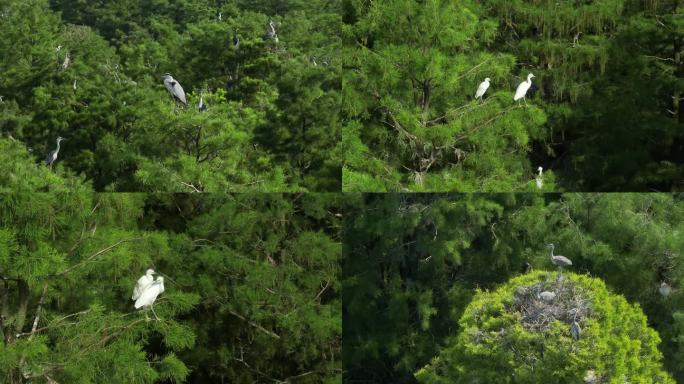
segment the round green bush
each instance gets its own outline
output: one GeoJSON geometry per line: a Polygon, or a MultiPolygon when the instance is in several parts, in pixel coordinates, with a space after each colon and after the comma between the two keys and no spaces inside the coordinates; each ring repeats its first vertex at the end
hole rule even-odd
{"type": "Polygon", "coordinates": [[[638,305],[628,303],[623,296],[609,292],[602,280],[566,272],[561,275],[556,272],[538,271],[514,278],[493,292],[478,291],[459,321],[460,334],[447,342],[435,359],[415,374],[419,382],[427,384],[483,383],[674,383],[673,379],[663,371],[661,364],[662,357],[657,347],[660,339],[656,331],[648,327],[646,317],[638,305]],[[544,291],[554,292],[556,296],[552,301],[545,301],[538,294],[544,291]],[[570,326],[576,321],[581,330],[578,339],[573,338],[570,326]]]}

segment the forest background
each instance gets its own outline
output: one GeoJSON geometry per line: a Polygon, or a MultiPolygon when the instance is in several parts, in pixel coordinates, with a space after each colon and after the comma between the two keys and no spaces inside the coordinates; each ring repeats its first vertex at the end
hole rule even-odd
{"type": "Polygon", "coordinates": [[[337,52],[340,46],[339,2],[322,0],[256,1],[187,0],[163,1],[0,0],[0,175],[2,188],[56,189],[84,179],[98,191],[161,191],[170,192],[225,191],[340,191],[340,141],[339,107],[340,77],[337,52]],[[180,110],[164,87],[162,75],[169,71],[185,90],[189,107],[180,110]],[[36,167],[54,147],[58,136],[64,137],[53,175],[36,167]],[[262,38],[269,31],[269,19],[275,24],[279,39],[262,38]],[[197,109],[200,95],[208,109],[202,113],[197,109]]]}
{"type": "Polygon", "coordinates": [[[104,194],[84,193],[0,194],[0,382],[12,384],[25,383],[250,383],[257,382],[340,383],[341,377],[340,239],[342,196],[331,194],[186,195],[104,194]],[[165,290],[153,305],[159,321],[147,310],[134,310],[131,295],[137,279],[150,267],[165,279],[165,290]]]}
{"type": "MultiPolygon", "coordinates": [[[[602,279],[609,290],[640,306],[647,317],[648,325],[660,334],[664,368],[679,382],[684,381],[684,296],[681,289],[675,289],[669,297],[663,297],[657,290],[662,281],[679,288],[684,282],[684,200],[682,195],[652,194],[372,194],[357,197],[350,214],[345,217],[343,248],[343,325],[345,383],[417,383],[415,374],[439,355],[439,351],[453,343],[460,332],[459,320],[478,290],[491,292],[514,277],[533,271],[557,271],[549,257],[548,243],[555,243],[557,252],[571,259],[573,264],[567,272],[602,279]]],[[[497,362],[479,361],[483,370],[497,362]]],[[[508,370],[500,373],[507,379],[511,377],[508,370]]],[[[556,361],[559,371],[567,364],[556,361]]]]}
{"type": "Polygon", "coordinates": [[[342,112],[345,118],[343,133],[343,189],[349,191],[383,191],[492,192],[537,190],[534,179],[541,165],[544,173],[543,191],[681,191],[684,187],[684,4],[681,0],[607,0],[585,1],[474,0],[389,0],[381,1],[343,0],[343,27],[344,47],[342,112]],[[532,72],[535,76],[524,100],[513,101],[514,91],[532,72]],[[473,99],[478,85],[488,78],[492,79],[482,101],[473,99]]]}

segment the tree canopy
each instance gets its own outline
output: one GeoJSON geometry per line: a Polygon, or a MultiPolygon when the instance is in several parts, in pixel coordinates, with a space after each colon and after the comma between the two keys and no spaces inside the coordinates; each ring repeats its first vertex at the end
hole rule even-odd
{"type": "MultiPolygon", "coordinates": [[[[471,324],[473,311],[487,296],[476,292],[500,292],[494,298],[510,298],[510,289],[499,286],[527,280],[510,280],[534,270],[540,276],[556,269],[549,257],[548,243],[556,244],[556,253],[571,258],[573,265],[565,271],[594,278],[612,292],[603,298],[643,310],[649,326],[658,332],[661,341],[657,347],[665,370],[678,382],[684,379],[682,339],[684,332],[684,300],[681,288],[684,282],[684,264],[681,257],[684,252],[684,202],[680,195],[654,194],[368,194],[354,200],[354,211],[345,218],[343,260],[344,382],[417,383],[416,373],[472,334],[463,323],[471,324]],[[675,288],[668,297],[659,294],[658,287],[664,282],[675,288]]],[[[607,367],[620,362],[606,358],[603,366],[607,367]]],[[[493,320],[487,330],[503,323],[493,320]]],[[[643,318],[636,314],[635,322],[641,325],[643,318]]],[[[657,353],[650,351],[655,365],[657,353]]],[[[648,342],[656,345],[655,336],[648,342]]]]}
{"type": "Polygon", "coordinates": [[[659,1],[606,0],[595,1],[463,0],[394,0],[375,2],[344,0],[343,28],[345,43],[342,110],[346,120],[343,132],[343,188],[348,191],[424,191],[491,192],[536,190],[534,180],[539,165],[545,170],[542,191],[666,191],[682,189],[682,138],[684,77],[682,4],[679,0],[659,1]],[[524,100],[513,101],[515,88],[532,72],[535,76],[524,100]],[[474,99],[475,92],[486,77],[492,80],[482,101],[474,99]]]}
{"type": "MultiPolygon", "coordinates": [[[[0,96],[0,127],[3,141],[9,137],[24,144],[38,164],[53,147],[58,136],[65,137],[54,172],[60,175],[73,174],[86,178],[98,191],[326,191],[341,189],[338,155],[334,149],[339,141],[338,103],[340,87],[339,65],[332,52],[339,46],[339,13],[335,1],[291,1],[275,4],[269,1],[235,2],[188,0],[170,2],[42,0],[6,0],[0,3],[0,96]],[[177,107],[163,85],[162,75],[169,71],[186,91],[188,108],[177,107]],[[264,39],[270,18],[276,24],[279,39],[264,39]],[[209,109],[200,112],[197,107],[200,96],[209,109]]],[[[0,162],[12,161],[10,155],[0,152],[0,162]]]]}
{"type": "Polygon", "coordinates": [[[479,291],[465,310],[459,323],[460,335],[449,345],[426,367],[416,373],[419,382],[432,384],[486,382],[509,383],[537,383],[542,382],[575,383],[579,377],[586,383],[616,381],[662,383],[675,383],[662,369],[662,356],[657,346],[660,341],[659,334],[647,326],[647,319],[639,306],[629,304],[622,295],[611,294],[601,280],[570,273],[561,274],[538,271],[512,279],[492,292],[479,291]],[[551,300],[540,297],[544,292],[556,295],[551,300]]]}
{"type": "Polygon", "coordinates": [[[341,337],[339,264],[341,199],[334,195],[218,195],[214,196],[71,193],[56,192],[47,194],[0,194],[0,381],[8,383],[57,383],[273,382],[330,383],[339,381],[341,337]],[[136,281],[149,267],[165,278],[165,289],[153,306],[159,320],[145,310],[135,311],[130,296],[136,281]]]}

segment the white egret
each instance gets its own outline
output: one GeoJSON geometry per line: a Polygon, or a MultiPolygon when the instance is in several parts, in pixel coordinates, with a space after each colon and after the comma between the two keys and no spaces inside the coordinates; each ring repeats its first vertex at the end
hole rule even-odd
{"type": "Polygon", "coordinates": [[[540,165],[537,170],[538,170],[538,174],[535,179],[536,185],[538,189],[541,189],[543,186],[543,178],[542,173],[543,169],[540,165]]]}
{"type": "Polygon", "coordinates": [[[70,58],[68,50],[65,55],[64,61],[63,62],[61,66],[62,66],[62,70],[66,70],[68,67],[70,63],[70,58]]]}
{"type": "Polygon", "coordinates": [[[489,87],[490,85],[490,78],[487,77],[479,86],[477,90],[475,95],[475,99],[480,99],[480,101],[483,101],[483,96],[489,87]]]}
{"type": "Polygon", "coordinates": [[[155,301],[159,294],[163,293],[165,289],[163,283],[164,279],[160,276],[148,287],[144,290],[140,296],[136,301],[134,305],[136,309],[143,307],[150,307],[156,319],[159,320],[153,308],[154,301],[155,301]]]}
{"type": "Polygon", "coordinates": [[[532,84],[532,80],[531,79],[535,77],[532,73],[528,73],[527,80],[519,84],[516,90],[514,97],[514,101],[517,101],[522,98],[526,105],[526,100],[525,96],[532,84]]]}
{"type": "Polygon", "coordinates": [[[198,111],[201,112],[205,111],[208,109],[206,104],[203,101],[203,93],[204,92],[200,91],[200,96],[198,104],[198,111]]]}
{"type": "Polygon", "coordinates": [[[133,293],[131,299],[136,301],[146,289],[153,283],[154,279],[153,275],[156,273],[153,269],[147,269],[146,274],[139,278],[134,288],[133,293]]]}

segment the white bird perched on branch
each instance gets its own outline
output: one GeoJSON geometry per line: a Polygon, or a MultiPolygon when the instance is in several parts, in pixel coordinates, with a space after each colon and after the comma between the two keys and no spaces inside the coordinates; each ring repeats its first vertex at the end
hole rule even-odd
{"type": "Polygon", "coordinates": [[[133,293],[131,299],[136,301],[146,289],[153,283],[154,279],[153,275],[156,273],[153,269],[147,269],[146,274],[139,278],[134,288],[133,293]]]}
{"type": "Polygon", "coordinates": [[[480,99],[480,101],[483,101],[483,96],[489,87],[490,85],[490,78],[487,77],[479,86],[477,90],[475,95],[475,99],[480,99]]]}
{"type": "Polygon", "coordinates": [[[538,170],[538,174],[535,179],[536,185],[538,189],[541,189],[543,186],[543,178],[542,173],[543,169],[540,165],[537,170],[538,170]]]}
{"type": "Polygon", "coordinates": [[[514,101],[517,101],[522,98],[526,105],[526,100],[525,96],[532,84],[532,80],[531,79],[535,77],[532,73],[528,73],[527,80],[519,84],[516,90],[514,97],[514,101]]]}
{"type": "Polygon", "coordinates": [[[148,287],[144,290],[140,296],[136,301],[134,305],[136,309],[143,307],[150,307],[156,319],[159,320],[159,319],[154,310],[153,305],[158,295],[164,292],[163,277],[160,276],[148,287]]]}

